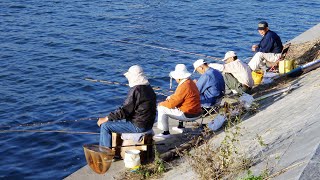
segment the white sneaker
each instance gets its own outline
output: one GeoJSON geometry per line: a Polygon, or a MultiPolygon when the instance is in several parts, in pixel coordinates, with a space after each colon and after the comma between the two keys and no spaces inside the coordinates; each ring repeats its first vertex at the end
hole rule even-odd
{"type": "Polygon", "coordinates": [[[163,133],[159,133],[161,134],[157,134],[153,136],[153,139],[166,139],[171,138],[171,134],[164,135],[163,133]]]}
{"type": "Polygon", "coordinates": [[[179,133],[183,133],[185,129],[185,128],[172,127],[172,130],[178,132],[179,133]]]}

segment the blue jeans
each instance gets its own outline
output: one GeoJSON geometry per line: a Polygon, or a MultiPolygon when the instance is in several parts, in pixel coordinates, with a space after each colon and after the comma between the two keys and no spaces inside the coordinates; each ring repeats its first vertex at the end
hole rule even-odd
{"type": "Polygon", "coordinates": [[[100,146],[111,147],[112,145],[112,132],[119,133],[141,133],[146,131],[148,130],[144,128],[140,128],[134,125],[132,122],[123,120],[118,120],[120,121],[108,121],[102,124],[100,130],[100,146]]]}

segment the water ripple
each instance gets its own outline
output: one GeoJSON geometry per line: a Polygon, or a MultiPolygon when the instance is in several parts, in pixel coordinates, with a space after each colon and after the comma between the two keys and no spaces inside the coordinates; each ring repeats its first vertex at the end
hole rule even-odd
{"type": "MultiPolygon", "coordinates": [[[[126,96],[129,87],[86,81],[86,77],[102,80],[116,81],[124,84],[128,82],[123,75],[131,65],[140,64],[149,78],[152,86],[159,86],[164,94],[169,88],[169,74],[177,63],[185,63],[189,71],[193,69],[192,64],[199,56],[144,46],[140,44],[147,44],[217,57],[223,57],[227,50],[237,50],[240,60],[253,55],[250,46],[261,39],[256,29],[256,23],[261,20],[268,20],[271,29],[277,31],[284,42],[296,36],[307,29],[317,24],[320,17],[315,11],[320,5],[317,0],[311,0],[307,2],[285,1],[246,1],[236,0],[231,3],[224,1],[150,1],[146,2],[130,1],[85,1],[81,0],[61,1],[47,1],[31,0],[27,2],[3,0],[0,4],[0,56],[1,60],[0,83],[0,126],[4,129],[35,130],[48,130],[87,131],[100,132],[95,121],[73,121],[82,118],[104,116],[121,105],[126,96]],[[39,126],[18,126],[22,124],[65,121],[71,121],[39,126]],[[135,44],[117,43],[117,39],[137,43],[135,44]],[[266,11],[261,16],[260,7],[269,7],[266,11]],[[277,14],[272,10],[277,8],[277,14]]],[[[98,143],[99,136],[53,133],[33,133],[27,132],[1,134],[0,143],[4,145],[1,149],[0,179],[62,179],[85,164],[82,144],[98,143]]],[[[163,96],[158,96],[158,101],[163,100],[163,96]]]]}

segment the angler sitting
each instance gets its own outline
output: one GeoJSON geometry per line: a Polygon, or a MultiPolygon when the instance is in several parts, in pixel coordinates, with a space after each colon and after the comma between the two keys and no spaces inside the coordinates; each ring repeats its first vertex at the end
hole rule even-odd
{"type": "Polygon", "coordinates": [[[225,55],[224,59],[222,61],[226,62],[223,66],[222,70],[225,83],[226,83],[226,87],[233,91],[235,91],[240,94],[243,94],[243,92],[248,93],[250,93],[252,86],[253,88],[254,82],[251,73],[252,72],[248,65],[243,62],[239,60],[235,52],[233,51],[228,51],[225,55]]]}
{"type": "Polygon", "coordinates": [[[111,113],[107,116],[103,118],[99,118],[98,123],[97,121],[98,126],[101,126],[100,133],[100,146],[111,147],[112,145],[112,132],[119,133],[140,133],[148,131],[152,128],[155,120],[156,112],[156,96],[146,77],[143,72],[142,67],[135,65],[130,67],[128,71],[124,75],[128,80],[130,89],[128,93],[127,97],[123,105],[118,109],[111,113]]]}
{"type": "Polygon", "coordinates": [[[198,80],[194,80],[198,89],[200,93],[200,99],[202,108],[203,107],[208,107],[212,106],[216,103],[217,99],[221,98],[224,94],[225,90],[225,82],[222,75],[219,71],[208,66],[207,61],[206,63],[203,59],[199,59],[193,63],[194,68],[194,72],[196,71],[200,74],[201,74],[200,78],[198,80]]]}
{"type": "Polygon", "coordinates": [[[173,95],[170,96],[164,101],[158,104],[158,123],[157,127],[163,131],[163,132],[154,136],[154,138],[159,139],[163,139],[171,137],[169,130],[169,117],[176,120],[185,121],[192,121],[198,119],[201,114],[200,95],[196,85],[189,77],[192,75],[188,72],[186,66],[183,64],[177,64],[174,71],[171,71],[169,75],[171,78],[175,79],[178,85],[173,95]]]}
{"type": "Polygon", "coordinates": [[[252,47],[252,51],[256,52],[256,53],[249,63],[249,67],[254,71],[261,68],[262,67],[266,69],[266,68],[265,64],[269,63],[270,64],[274,64],[281,57],[281,53],[283,49],[283,46],[280,37],[274,32],[270,30],[269,31],[268,23],[264,21],[262,21],[258,23],[258,31],[262,38],[259,44],[257,45],[253,45],[252,47]]]}

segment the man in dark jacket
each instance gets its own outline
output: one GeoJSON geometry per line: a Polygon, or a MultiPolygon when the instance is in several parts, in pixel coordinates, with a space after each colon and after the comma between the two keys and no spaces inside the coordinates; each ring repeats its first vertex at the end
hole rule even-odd
{"type": "Polygon", "coordinates": [[[127,79],[129,83],[130,89],[128,93],[127,98],[122,106],[118,109],[107,116],[103,118],[99,118],[98,123],[97,121],[98,126],[101,126],[100,135],[100,146],[111,147],[112,139],[112,132],[121,133],[138,133],[145,132],[152,129],[155,120],[156,112],[156,96],[146,77],[143,72],[142,67],[135,65],[130,67],[127,73],[124,74],[127,79]]]}
{"type": "Polygon", "coordinates": [[[265,64],[268,63],[272,64],[276,62],[281,56],[281,54],[283,47],[280,37],[274,32],[268,29],[268,23],[264,21],[260,21],[258,25],[258,31],[262,38],[259,44],[257,45],[253,45],[252,47],[252,51],[257,52],[248,64],[250,68],[254,71],[262,67],[265,67],[265,64]]]}

